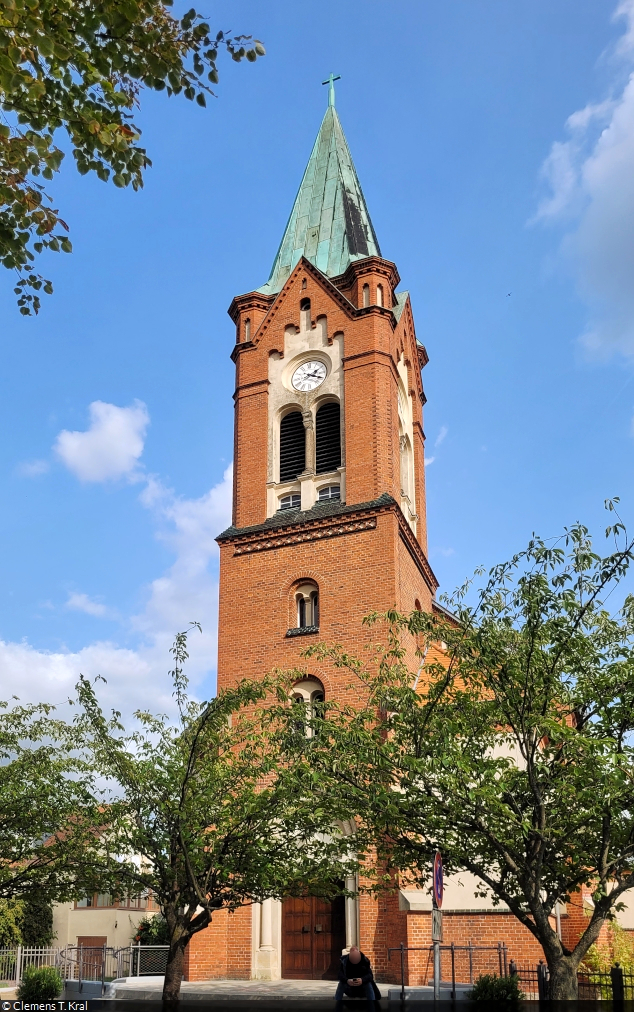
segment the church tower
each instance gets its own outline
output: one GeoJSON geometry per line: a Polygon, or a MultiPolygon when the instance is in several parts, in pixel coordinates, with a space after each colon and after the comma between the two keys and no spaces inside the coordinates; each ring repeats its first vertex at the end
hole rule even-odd
{"type": "MultiPolygon", "coordinates": [[[[437,583],[427,560],[422,370],[428,359],[424,348],[417,340],[408,292],[400,290],[397,266],[382,255],[336,109],[331,74],[328,105],[267,283],[234,299],[228,311],[235,325],[235,344],[231,356],[236,366],[233,524],[220,535],[218,687],[281,668],[307,671],[293,691],[308,704],[322,698],[347,698],[349,677],[326,663],[307,663],[301,652],[314,641],[336,642],[359,654],[368,639],[361,619],[371,611],[431,609],[437,583]]],[[[384,936],[378,904],[368,899],[365,911],[353,900],[327,905],[309,897],[280,905],[267,900],[251,919],[251,909],[226,918],[226,938],[212,943],[210,933],[220,932],[219,919],[191,942],[190,980],[205,944],[214,945],[217,976],[318,978],[330,975],[345,947],[359,943],[371,953],[370,937],[384,936]],[[217,954],[227,945],[225,967],[217,954]]]]}

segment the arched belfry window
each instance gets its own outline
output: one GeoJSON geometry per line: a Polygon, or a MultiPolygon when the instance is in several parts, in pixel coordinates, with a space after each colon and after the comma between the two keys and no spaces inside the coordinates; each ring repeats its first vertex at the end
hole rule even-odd
{"type": "Polygon", "coordinates": [[[319,632],[320,605],[319,598],[319,587],[313,580],[300,583],[291,593],[290,606],[290,626],[286,634],[290,637],[319,632]]]}
{"type": "Polygon", "coordinates": [[[247,343],[251,340],[251,322],[249,318],[245,319],[244,338],[247,343]]]}
{"type": "Polygon", "coordinates": [[[370,291],[369,284],[364,284],[362,291],[362,301],[363,307],[368,307],[370,304],[370,291]]]}
{"type": "Polygon", "coordinates": [[[280,482],[293,481],[305,470],[305,433],[302,415],[298,410],[284,416],[281,421],[280,428],[280,482]]]}
{"type": "Polygon", "coordinates": [[[339,402],[327,402],[318,409],[316,416],[316,472],[319,474],[333,471],[340,467],[341,463],[340,410],[339,402]]]}
{"type": "Polygon", "coordinates": [[[376,304],[381,307],[384,305],[383,298],[383,287],[380,283],[377,287],[377,291],[376,304]]]}

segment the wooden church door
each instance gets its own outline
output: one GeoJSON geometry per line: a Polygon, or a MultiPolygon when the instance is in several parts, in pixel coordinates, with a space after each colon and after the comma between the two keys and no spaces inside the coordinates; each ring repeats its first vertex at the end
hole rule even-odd
{"type": "Polygon", "coordinates": [[[332,903],[316,897],[289,898],[283,904],[282,953],[282,977],[289,979],[338,979],[340,958],[345,944],[345,897],[338,897],[332,903]]]}

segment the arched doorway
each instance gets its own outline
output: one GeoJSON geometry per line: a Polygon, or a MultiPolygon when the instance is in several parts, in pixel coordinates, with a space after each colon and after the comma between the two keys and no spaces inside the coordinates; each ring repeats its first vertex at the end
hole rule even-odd
{"type": "Polygon", "coordinates": [[[282,907],[282,977],[288,979],[337,979],[341,954],[346,942],[345,915],[345,900],[342,895],[331,902],[312,896],[286,899],[282,907]]]}

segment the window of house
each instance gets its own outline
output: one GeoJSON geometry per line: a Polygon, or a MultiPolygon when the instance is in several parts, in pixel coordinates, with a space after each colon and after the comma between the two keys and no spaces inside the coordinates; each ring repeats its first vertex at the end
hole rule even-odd
{"type": "Polygon", "coordinates": [[[370,291],[369,284],[364,284],[362,290],[362,303],[363,307],[368,307],[370,304],[370,291]]]}
{"type": "Polygon", "coordinates": [[[93,894],[76,901],[75,908],[105,908],[144,909],[156,909],[152,894],[148,890],[144,890],[140,895],[132,896],[129,895],[119,898],[114,897],[109,894],[93,894]]]}
{"type": "Polygon", "coordinates": [[[293,493],[280,498],[279,503],[279,510],[288,510],[301,508],[301,495],[298,493],[293,493]]]}
{"type": "Polygon", "coordinates": [[[291,481],[295,480],[299,474],[305,470],[305,433],[302,415],[298,410],[284,416],[281,421],[280,428],[280,482],[291,481]]]}
{"type": "Polygon", "coordinates": [[[377,291],[376,304],[379,306],[383,306],[383,287],[380,283],[377,287],[377,291]]]}
{"type": "Polygon", "coordinates": [[[316,415],[316,470],[317,474],[330,472],[337,469],[341,464],[340,410],[339,402],[328,402],[319,408],[316,415]]]}
{"type": "Polygon", "coordinates": [[[341,490],[340,485],[332,485],[320,489],[318,495],[319,501],[340,500],[341,496],[340,494],[341,490]]]}

